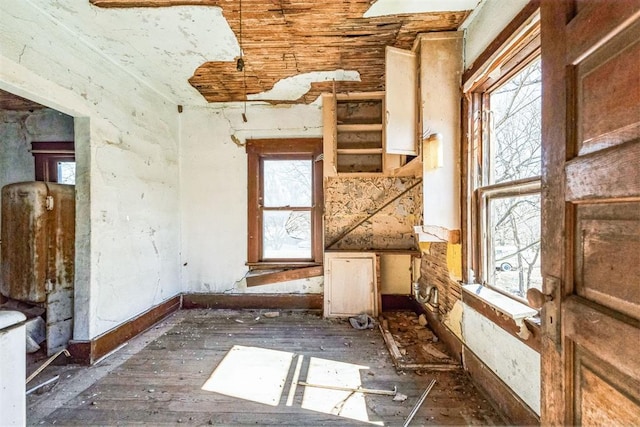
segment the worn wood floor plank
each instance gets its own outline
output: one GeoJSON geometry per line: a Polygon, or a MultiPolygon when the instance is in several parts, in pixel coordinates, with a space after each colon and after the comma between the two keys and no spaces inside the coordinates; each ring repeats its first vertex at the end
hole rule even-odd
{"type": "MultiPolygon", "coordinates": [[[[277,318],[265,318],[260,311],[185,310],[173,314],[167,321],[176,323],[136,353],[127,353],[125,362],[84,390],[72,396],[43,419],[28,419],[29,425],[211,425],[279,425],[302,426],[333,425],[401,425],[432,377],[436,379],[436,385],[414,419],[413,425],[500,425],[504,422],[487,401],[478,394],[463,371],[441,372],[396,372],[379,330],[355,330],[344,320],[324,319],[313,313],[283,312],[277,318]],[[291,353],[291,363],[284,385],[279,388],[279,399],[272,405],[201,389],[205,383],[234,346],[255,347],[291,353]],[[345,367],[357,377],[361,387],[385,390],[396,389],[408,398],[402,402],[396,402],[389,396],[367,395],[344,396],[331,410],[319,409],[311,398],[314,393],[298,385],[291,407],[285,404],[291,383],[296,355],[304,355],[300,378],[304,382],[308,377],[342,379],[336,372],[345,367]],[[313,369],[327,369],[329,376],[319,376],[313,369]],[[359,415],[349,415],[352,407],[360,409],[359,415]],[[323,361],[328,365],[320,368],[318,364],[323,361]]],[[[237,381],[248,381],[248,389],[259,385],[260,380],[244,379],[240,368],[237,381]]],[[[255,361],[259,369],[271,369],[264,360],[255,361]]],[[[92,368],[83,368],[89,376],[92,368]]]]}

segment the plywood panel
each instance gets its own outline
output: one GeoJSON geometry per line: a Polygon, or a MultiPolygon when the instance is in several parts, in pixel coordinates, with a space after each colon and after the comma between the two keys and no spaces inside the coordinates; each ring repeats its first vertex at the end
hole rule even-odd
{"type": "MultiPolygon", "coordinates": [[[[332,177],[325,180],[325,244],[332,242],[344,232],[397,196],[418,182],[415,178],[385,177],[355,178],[332,177]]],[[[421,223],[422,193],[421,185],[419,184],[398,199],[381,210],[338,241],[331,249],[348,250],[358,250],[373,249],[377,250],[396,249],[404,250],[417,248],[413,233],[413,226],[421,223]]]]}
{"type": "Polygon", "coordinates": [[[380,257],[380,263],[381,281],[380,288],[382,294],[387,294],[410,295],[412,282],[412,266],[413,258],[411,255],[399,254],[382,254],[380,257]]]}

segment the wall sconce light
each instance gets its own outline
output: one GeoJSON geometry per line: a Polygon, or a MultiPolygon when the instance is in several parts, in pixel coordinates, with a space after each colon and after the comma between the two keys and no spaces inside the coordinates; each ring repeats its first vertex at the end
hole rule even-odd
{"type": "Polygon", "coordinates": [[[424,140],[423,149],[424,162],[427,169],[431,170],[432,169],[442,168],[444,163],[443,147],[442,140],[442,135],[438,133],[432,134],[424,140]]]}

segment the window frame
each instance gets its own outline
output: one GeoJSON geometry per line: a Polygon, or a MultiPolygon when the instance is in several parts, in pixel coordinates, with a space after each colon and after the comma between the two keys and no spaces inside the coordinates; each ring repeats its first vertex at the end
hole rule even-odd
{"type": "Polygon", "coordinates": [[[253,139],[247,140],[246,147],[248,158],[248,224],[247,265],[252,269],[283,267],[300,267],[322,265],[324,248],[322,223],[323,203],[323,191],[322,138],[288,138],[286,139],[253,139]],[[262,255],[262,207],[261,202],[263,195],[263,160],[312,160],[312,193],[311,222],[312,242],[310,259],[273,259],[263,260],[262,255]]]}
{"type": "Polygon", "coordinates": [[[75,162],[75,155],[74,142],[66,142],[31,142],[32,149],[31,150],[34,160],[35,180],[40,181],[58,183],[58,175],[57,162],[75,162]]]}
{"type": "Polygon", "coordinates": [[[466,283],[478,283],[522,303],[528,304],[525,299],[488,283],[491,267],[492,257],[489,253],[490,243],[489,203],[491,199],[534,194],[541,194],[541,177],[537,176],[489,185],[491,166],[490,148],[493,143],[490,138],[488,107],[491,92],[501,86],[534,61],[540,57],[540,35],[539,10],[529,10],[519,18],[518,25],[509,27],[480,57],[480,62],[467,71],[463,77],[463,112],[466,118],[463,124],[463,135],[467,136],[463,143],[463,172],[465,181],[463,185],[463,235],[466,241],[463,251],[463,278],[466,283]]]}

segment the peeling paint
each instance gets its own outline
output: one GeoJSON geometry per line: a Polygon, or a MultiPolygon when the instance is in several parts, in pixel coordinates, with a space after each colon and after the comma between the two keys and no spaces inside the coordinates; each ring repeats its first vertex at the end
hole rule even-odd
{"type": "Polygon", "coordinates": [[[400,14],[419,13],[434,12],[471,10],[478,6],[481,0],[405,0],[401,1],[395,0],[378,0],[364,13],[363,17],[375,17],[400,14]]]}
{"type": "Polygon", "coordinates": [[[455,244],[447,243],[447,265],[449,272],[449,278],[454,281],[462,280],[462,249],[461,244],[455,244]]]}
{"type": "Polygon", "coordinates": [[[455,334],[460,340],[464,341],[462,329],[464,310],[462,301],[456,301],[451,310],[445,315],[443,323],[447,326],[449,330],[455,334]]]}
{"type": "MultiPolygon", "coordinates": [[[[352,178],[332,177],[325,182],[325,244],[330,245],[351,227],[363,220],[417,182],[414,178],[382,177],[352,178]]],[[[418,185],[410,191],[376,213],[336,242],[332,249],[358,250],[373,249],[415,249],[416,245],[412,227],[421,221],[422,201],[422,186],[418,185]]]]}
{"type": "Polygon", "coordinates": [[[336,71],[321,71],[304,73],[282,79],[274,84],[272,89],[258,94],[248,95],[248,100],[287,100],[294,101],[304,96],[311,88],[311,82],[340,81],[360,81],[360,74],[356,71],[334,70],[336,71]]]}
{"type": "Polygon", "coordinates": [[[188,104],[206,104],[205,100],[188,82],[195,69],[206,61],[233,61],[239,51],[239,44],[220,7],[188,6],[178,6],[167,8],[106,9],[92,7],[89,1],[31,0],[33,5],[58,23],[64,22],[64,29],[73,33],[76,40],[89,45],[99,53],[109,52],[110,59],[120,65],[125,71],[141,78],[144,83],[175,103],[188,104]]]}

